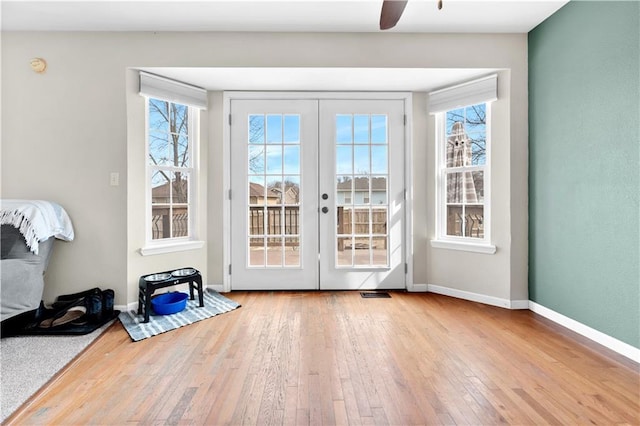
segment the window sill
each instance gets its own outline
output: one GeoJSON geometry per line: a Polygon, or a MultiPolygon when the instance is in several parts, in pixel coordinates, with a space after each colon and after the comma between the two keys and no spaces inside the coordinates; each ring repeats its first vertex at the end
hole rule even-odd
{"type": "Polygon", "coordinates": [[[488,254],[495,254],[496,250],[496,246],[488,244],[467,242],[450,241],[438,240],[430,240],[431,247],[438,248],[455,250],[488,254]]]}
{"type": "Polygon", "coordinates": [[[155,245],[149,245],[144,247],[140,249],[140,254],[144,256],[162,254],[183,251],[201,249],[204,245],[204,241],[199,241],[193,240],[191,241],[186,241],[166,243],[155,245]]]}

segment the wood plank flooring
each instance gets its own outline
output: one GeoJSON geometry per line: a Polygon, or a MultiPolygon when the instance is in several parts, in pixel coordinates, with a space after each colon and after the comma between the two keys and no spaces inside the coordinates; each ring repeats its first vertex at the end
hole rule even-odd
{"type": "Polygon", "coordinates": [[[433,294],[391,293],[391,299],[364,299],[356,292],[236,292],[226,295],[244,305],[238,310],[133,344],[118,321],[66,369],[7,420],[7,424],[208,424],[364,425],[461,424],[537,424],[640,424],[640,366],[529,311],[512,311],[433,294]]]}

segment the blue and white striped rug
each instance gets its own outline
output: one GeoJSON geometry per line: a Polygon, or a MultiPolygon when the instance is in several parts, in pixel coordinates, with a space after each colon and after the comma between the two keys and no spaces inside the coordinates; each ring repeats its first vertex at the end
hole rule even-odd
{"type": "Polygon", "coordinates": [[[183,311],[170,315],[153,315],[153,310],[148,323],[143,323],[143,315],[137,315],[136,311],[121,312],[118,318],[123,325],[133,341],[138,341],[187,325],[224,313],[231,311],[241,306],[240,304],[221,295],[217,292],[213,290],[207,289],[204,293],[204,307],[198,307],[197,293],[195,300],[187,300],[187,306],[183,311]]]}

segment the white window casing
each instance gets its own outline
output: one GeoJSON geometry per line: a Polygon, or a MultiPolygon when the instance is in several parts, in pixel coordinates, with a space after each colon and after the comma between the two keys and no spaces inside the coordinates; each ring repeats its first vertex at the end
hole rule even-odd
{"type": "Polygon", "coordinates": [[[152,255],[177,251],[197,249],[203,247],[204,242],[197,239],[195,234],[197,215],[199,170],[197,166],[198,162],[199,131],[198,110],[207,108],[207,92],[202,89],[172,80],[146,73],[140,71],[140,94],[146,98],[145,105],[145,158],[147,182],[145,215],[146,231],[146,241],[145,246],[139,250],[142,255],[152,255]],[[188,128],[187,132],[188,142],[188,157],[190,161],[187,167],[159,166],[153,166],[149,164],[149,106],[150,98],[188,106],[188,128]],[[188,232],[186,237],[176,237],[153,239],[151,223],[152,211],[152,190],[151,183],[153,173],[160,170],[171,171],[182,171],[188,175],[188,232]]]}
{"type": "Polygon", "coordinates": [[[458,250],[489,254],[496,253],[496,247],[491,244],[491,214],[490,210],[491,198],[491,102],[497,100],[497,74],[429,93],[429,113],[435,115],[436,129],[436,157],[437,161],[436,192],[436,234],[435,239],[431,241],[431,246],[435,248],[458,250]],[[486,104],[486,131],[485,164],[480,166],[476,165],[470,165],[462,167],[447,167],[446,160],[446,146],[447,142],[446,119],[446,112],[479,104],[486,104]],[[472,172],[482,170],[484,183],[483,214],[483,236],[479,237],[452,235],[448,235],[447,226],[447,177],[449,173],[464,172],[472,172]]]}
{"type": "Polygon", "coordinates": [[[201,88],[145,72],[140,72],[140,85],[139,92],[142,96],[159,99],[189,106],[199,109],[207,109],[207,91],[201,88]]]}
{"type": "Polygon", "coordinates": [[[489,103],[497,100],[497,75],[495,74],[486,77],[439,90],[429,93],[429,113],[432,114],[442,113],[454,109],[465,106],[482,103],[489,103]]]}

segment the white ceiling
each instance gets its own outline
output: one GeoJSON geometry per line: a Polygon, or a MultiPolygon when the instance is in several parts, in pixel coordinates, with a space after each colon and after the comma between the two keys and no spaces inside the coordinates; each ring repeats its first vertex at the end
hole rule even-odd
{"type": "MultiPolygon", "coordinates": [[[[2,31],[254,31],[311,32],[378,32],[379,19],[382,0],[218,0],[174,1],[154,0],[135,1],[83,0],[61,1],[1,0],[2,31]]],[[[436,9],[437,0],[410,0],[397,26],[389,32],[502,33],[527,33],[569,1],[567,0],[443,0],[443,10],[436,9]]]]}

